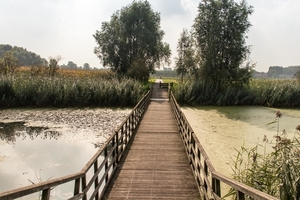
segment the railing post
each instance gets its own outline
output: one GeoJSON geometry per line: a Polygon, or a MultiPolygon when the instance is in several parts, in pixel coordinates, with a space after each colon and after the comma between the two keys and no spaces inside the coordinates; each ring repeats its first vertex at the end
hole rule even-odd
{"type": "MultiPolygon", "coordinates": [[[[94,163],[94,175],[95,175],[98,169],[98,159],[96,159],[94,163]]],[[[98,180],[98,176],[97,176],[94,181],[94,188],[97,189],[99,183],[98,180]]],[[[98,191],[95,196],[95,200],[98,200],[99,196],[99,195],[98,191]]]]}
{"type": "Polygon", "coordinates": [[[77,178],[75,181],[74,191],[74,195],[75,197],[78,193],[79,195],[80,187],[80,178],[77,178]]]}
{"type": "Polygon", "coordinates": [[[45,200],[49,200],[50,198],[50,194],[51,188],[49,188],[42,191],[42,198],[40,199],[45,200]]]}
{"type": "Polygon", "coordinates": [[[125,130],[124,136],[125,134],[125,143],[127,146],[127,141],[128,143],[127,139],[128,129],[127,131],[128,126],[127,125],[128,121],[126,121],[124,125],[125,125],[125,129],[124,132],[125,130]]]}
{"type": "Polygon", "coordinates": [[[117,131],[115,132],[116,138],[116,164],[120,163],[119,162],[119,131],[117,131]]]}
{"type": "MultiPolygon", "coordinates": [[[[108,153],[107,146],[104,151],[104,159],[106,159],[108,155],[108,153]]],[[[108,163],[109,159],[108,158],[105,162],[105,172],[107,172],[108,168],[108,163]]],[[[105,184],[107,184],[108,180],[108,172],[105,177],[105,184]]]]}
{"type": "Polygon", "coordinates": [[[212,178],[212,186],[213,192],[217,195],[219,196],[217,197],[221,197],[221,193],[220,180],[216,179],[217,178],[212,178]]]}
{"type": "Polygon", "coordinates": [[[241,191],[236,191],[237,197],[236,199],[239,200],[245,200],[245,196],[244,193],[240,192],[241,191]]]}
{"type": "Polygon", "coordinates": [[[123,133],[123,125],[120,130],[121,130],[120,137],[121,141],[120,145],[121,143],[121,151],[120,151],[122,154],[124,147],[124,140],[123,136],[124,138],[123,133]]]}
{"type": "Polygon", "coordinates": [[[86,186],[86,174],[84,174],[84,175],[81,179],[82,191],[84,191],[84,195],[82,199],[83,200],[87,200],[87,195],[85,190],[86,186]]]}

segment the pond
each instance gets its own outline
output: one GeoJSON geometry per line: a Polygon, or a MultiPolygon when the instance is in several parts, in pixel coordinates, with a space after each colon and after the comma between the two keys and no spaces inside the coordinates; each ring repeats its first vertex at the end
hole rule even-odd
{"type": "MultiPolygon", "coordinates": [[[[264,135],[266,135],[269,141],[270,142],[276,140],[272,137],[277,134],[277,123],[270,123],[276,120],[275,114],[278,110],[282,113],[282,117],[279,120],[279,134],[281,134],[284,128],[289,137],[293,137],[296,130],[295,128],[300,124],[300,109],[281,109],[252,106],[230,106],[226,107],[206,106],[201,107],[183,107],[182,109],[189,122],[212,162],[216,170],[228,176],[232,175],[231,165],[233,164],[232,160],[237,154],[235,149],[240,150],[242,146],[248,148],[252,148],[259,144],[263,144],[264,135]]],[[[272,147],[269,145],[266,151],[271,151],[272,147]]],[[[259,148],[262,153],[264,148],[259,148]]]]}
{"type": "Polygon", "coordinates": [[[6,191],[71,174],[80,171],[95,153],[98,149],[121,123],[129,113],[131,109],[9,109],[0,111],[0,193],[6,191]]]}

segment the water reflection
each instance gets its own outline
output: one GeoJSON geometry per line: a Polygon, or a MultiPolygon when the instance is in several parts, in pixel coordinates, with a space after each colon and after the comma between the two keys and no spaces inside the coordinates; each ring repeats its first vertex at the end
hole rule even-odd
{"type": "MultiPolygon", "coordinates": [[[[0,193],[6,191],[52,179],[75,173],[81,170],[82,168],[96,152],[93,144],[88,140],[88,136],[85,132],[73,134],[69,134],[62,131],[62,134],[56,131],[52,131],[46,128],[36,127],[24,127],[24,123],[19,124],[15,123],[10,123],[9,125],[1,123],[0,142],[0,193]],[[81,138],[79,139],[75,141],[74,138],[81,138]]],[[[71,190],[60,187],[60,192],[56,191],[55,195],[62,195],[71,190]]],[[[53,199],[62,199],[55,196],[53,199]]],[[[27,199],[32,199],[29,196],[27,199]]]]}
{"type": "Polygon", "coordinates": [[[22,138],[20,139],[24,140],[28,137],[32,140],[39,137],[40,138],[44,140],[47,139],[53,139],[57,140],[62,134],[61,133],[57,131],[49,130],[49,128],[45,127],[25,126],[25,122],[18,122],[4,123],[0,122],[0,139],[8,144],[15,145],[17,138],[22,138]]]}

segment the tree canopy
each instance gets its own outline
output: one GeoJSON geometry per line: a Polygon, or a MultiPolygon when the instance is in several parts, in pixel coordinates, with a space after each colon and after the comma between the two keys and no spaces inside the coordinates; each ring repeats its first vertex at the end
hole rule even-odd
{"type": "Polygon", "coordinates": [[[244,0],[239,3],[234,2],[234,0],[204,0],[200,2],[198,9],[198,15],[193,26],[199,50],[200,62],[199,61],[201,75],[202,79],[209,83],[214,84],[218,89],[228,86],[241,85],[248,82],[251,76],[252,70],[252,66],[245,62],[247,56],[250,52],[248,45],[247,47],[245,41],[246,35],[245,35],[251,25],[247,18],[253,12],[253,8],[247,5],[246,1],[244,0]],[[243,63],[246,65],[242,67],[243,63]]]}
{"type": "Polygon", "coordinates": [[[96,31],[96,35],[93,35],[98,45],[94,51],[97,56],[102,62],[103,66],[107,66],[121,75],[126,75],[141,80],[148,80],[149,74],[154,72],[155,68],[159,68],[162,63],[168,63],[171,52],[168,44],[162,42],[164,33],[160,28],[160,14],[153,11],[148,1],[133,1],[133,3],[128,6],[124,7],[120,10],[115,12],[111,17],[110,22],[103,22],[100,31],[96,31]]]}
{"type": "Polygon", "coordinates": [[[6,51],[12,51],[14,55],[18,60],[20,66],[25,66],[42,65],[47,65],[47,60],[34,53],[29,51],[25,48],[14,46],[13,48],[11,45],[5,44],[6,45],[2,44],[0,46],[0,57],[3,57],[6,51]]]}
{"type": "Polygon", "coordinates": [[[175,58],[175,60],[176,70],[178,74],[181,74],[181,81],[183,80],[183,76],[188,73],[192,74],[196,77],[197,77],[198,71],[198,55],[196,54],[196,50],[195,41],[193,37],[192,33],[189,33],[188,30],[184,29],[179,38],[177,46],[178,57],[175,58]]]}

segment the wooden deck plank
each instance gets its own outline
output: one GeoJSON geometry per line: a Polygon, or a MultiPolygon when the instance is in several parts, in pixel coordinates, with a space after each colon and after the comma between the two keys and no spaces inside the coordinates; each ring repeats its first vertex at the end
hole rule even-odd
{"type": "MultiPolygon", "coordinates": [[[[153,100],[150,104],[143,118],[136,134],[126,150],[119,164],[119,166],[103,198],[115,200],[122,199],[190,199],[200,199],[199,191],[196,184],[180,135],[179,135],[177,126],[169,101],[153,100]]],[[[166,89],[155,89],[153,93],[153,97],[167,98],[166,89]],[[159,92],[159,94],[154,94],[154,92],[159,92]]]]}

